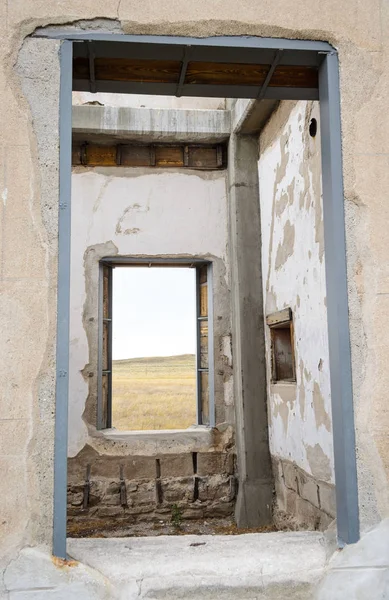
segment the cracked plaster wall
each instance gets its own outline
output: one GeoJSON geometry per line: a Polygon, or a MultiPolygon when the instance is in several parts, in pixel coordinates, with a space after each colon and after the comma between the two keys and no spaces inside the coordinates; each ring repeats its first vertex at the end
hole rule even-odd
{"type": "MultiPolygon", "coordinates": [[[[88,441],[89,435],[95,433],[96,396],[97,386],[96,370],[97,356],[98,260],[104,256],[125,255],[132,256],[203,257],[213,261],[214,270],[215,397],[217,424],[226,421],[233,422],[233,408],[230,339],[230,318],[226,183],[226,172],[178,172],[143,168],[117,169],[86,169],[82,167],[74,170],[72,181],[72,243],[70,348],[69,456],[75,456],[88,441]]],[[[99,440],[94,438],[93,443],[98,444],[99,440]]]]}
{"type": "Polygon", "coordinates": [[[318,480],[334,483],[327,323],[321,179],[320,131],[314,138],[309,135],[309,123],[312,118],[319,120],[319,103],[283,102],[273,115],[260,137],[259,175],[262,237],[262,260],[265,316],[290,306],[293,313],[296,383],[271,383],[271,357],[270,330],[266,325],[266,344],[269,411],[269,437],[271,454],[275,457],[292,461],[318,480]]]}

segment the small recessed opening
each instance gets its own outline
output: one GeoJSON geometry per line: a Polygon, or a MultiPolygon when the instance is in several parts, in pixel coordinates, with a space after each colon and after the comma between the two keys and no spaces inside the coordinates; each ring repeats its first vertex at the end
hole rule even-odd
{"type": "Polygon", "coordinates": [[[310,122],[309,129],[309,133],[311,137],[315,137],[317,133],[317,120],[314,118],[312,118],[310,122]]]}
{"type": "Polygon", "coordinates": [[[268,316],[266,320],[269,327],[271,336],[271,356],[272,382],[296,382],[294,358],[293,329],[292,310],[288,308],[268,316]]]}

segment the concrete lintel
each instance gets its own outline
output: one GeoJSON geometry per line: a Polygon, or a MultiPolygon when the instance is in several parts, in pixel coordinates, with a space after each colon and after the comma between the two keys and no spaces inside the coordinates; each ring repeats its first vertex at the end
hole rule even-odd
{"type": "Polygon", "coordinates": [[[252,134],[260,132],[270,117],[272,113],[278,105],[279,101],[273,100],[238,99],[235,103],[231,111],[231,129],[233,133],[240,134],[252,134]]]}
{"type": "Polygon", "coordinates": [[[229,111],[221,110],[196,110],[141,108],[97,106],[73,106],[73,133],[74,137],[91,136],[95,138],[109,136],[113,138],[146,142],[184,142],[215,143],[224,141],[229,138],[231,128],[229,111]]]}

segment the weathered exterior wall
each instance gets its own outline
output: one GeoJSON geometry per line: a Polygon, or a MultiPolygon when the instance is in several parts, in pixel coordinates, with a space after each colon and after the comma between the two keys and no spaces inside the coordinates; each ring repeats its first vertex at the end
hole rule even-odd
{"type": "Polygon", "coordinates": [[[127,521],[135,515],[144,519],[170,511],[172,502],[186,508],[185,516],[219,515],[232,513],[234,488],[230,481],[234,468],[232,428],[234,419],[233,413],[227,216],[226,171],[207,172],[193,171],[183,172],[138,168],[93,168],[76,167],[72,179],[72,230],[70,342],[69,449],[69,516],[74,519],[121,517],[127,521]],[[98,300],[99,258],[116,255],[159,257],[198,257],[213,261],[213,274],[216,424],[228,422],[225,433],[183,433],[177,441],[171,434],[166,438],[161,433],[121,435],[119,442],[96,431],[98,300]],[[198,474],[194,470],[192,452],[213,451],[218,448],[225,451],[224,460],[231,466],[227,468],[215,458],[209,471],[205,467],[198,474]],[[95,484],[94,498],[88,511],[82,511],[80,496],[84,482],[87,464],[91,464],[91,479],[95,484]],[[120,465],[138,465],[136,469],[126,467],[124,475],[128,483],[129,506],[123,511],[117,491],[120,465]],[[204,489],[195,505],[194,476],[200,477],[195,489],[204,489]],[[161,475],[157,475],[156,460],[160,461],[161,475]],[[162,491],[156,492],[157,484],[162,491]]]}
{"type": "MultiPolygon", "coordinates": [[[[55,360],[57,236],[58,178],[58,151],[59,43],[41,40],[27,40],[21,48],[15,68],[2,73],[2,106],[9,105],[9,111],[3,115],[0,219],[1,225],[1,276],[0,291],[2,318],[2,383],[0,393],[0,474],[4,485],[0,501],[0,559],[3,554],[12,557],[20,546],[41,543],[50,544],[52,535],[52,506],[53,484],[55,360]],[[47,106],[41,102],[41,97],[46,97],[47,106]]],[[[2,586],[0,576],[0,598],[2,586]]]]}
{"type": "MultiPolygon", "coordinates": [[[[387,245],[389,170],[389,118],[387,108],[389,89],[389,8],[386,0],[353,0],[317,2],[306,0],[260,3],[249,0],[239,3],[229,0],[211,3],[200,0],[196,3],[118,2],[112,0],[56,3],[39,0],[1,2],[0,34],[2,39],[2,60],[0,66],[0,92],[2,116],[1,193],[8,189],[8,203],[1,205],[2,233],[3,339],[2,382],[8,381],[12,396],[3,395],[2,419],[8,432],[15,405],[25,421],[2,447],[2,470],[7,476],[7,494],[1,494],[1,553],[26,544],[26,526],[28,543],[36,543],[43,537],[49,543],[51,538],[52,422],[54,411],[55,262],[54,257],[47,263],[45,241],[50,229],[42,219],[43,210],[50,210],[56,217],[56,211],[45,199],[42,185],[50,160],[41,160],[36,142],[46,140],[53,162],[57,159],[58,62],[49,64],[42,48],[50,48],[56,57],[58,42],[38,42],[40,50],[35,64],[29,66],[24,82],[31,87],[36,73],[36,88],[31,94],[46,125],[43,133],[37,120],[33,120],[27,92],[15,67],[23,40],[38,26],[61,24],[106,16],[128,33],[188,35],[251,35],[328,40],[338,48],[340,60],[343,147],[352,358],[358,456],[359,498],[362,526],[366,527],[389,514],[389,453],[387,432],[389,427],[387,358],[389,349],[389,303],[387,245]],[[43,459],[48,461],[43,471],[47,487],[41,493],[46,503],[43,509],[36,491],[36,478],[31,474],[40,470],[43,459]],[[40,396],[50,423],[45,425],[39,404],[39,372],[50,384],[50,391],[40,396]],[[16,257],[27,270],[14,266],[16,257]],[[28,262],[36,249],[36,261],[28,262]],[[40,68],[48,77],[40,77],[40,68]],[[18,280],[13,279],[18,268],[18,280]],[[35,447],[35,454],[27,450],[35,447]]],[[[54,174],[49,178],[55,205],[57,180],[54,174]]]]}
{"type": "MultiPolygon", "coordinates": [[[[294,350],[296,382],[272,383],[270,327],[265,327],[267,365],[269,434],[270,450],[273,457],[278,509],[296,516],[297,520],[307,521],[301,501],[297,499],[300,487],[291,484],[297,476],[287,477],[291,467],[286,463],[294,463],[316,482],[334,483],[329,362],[328,351],[324,253],[319,112],[318,103],[283,102],[272,116],[260,136],[259,178],[262,234],[262,261],[265,316],[288,307],[292,308],[294,333],[294,350]],[[317,119],[318,131],[314,138],[309,135],[309,125],[312,118],[317,119]]],[[[335,516],[333,499],[330,506],[318,504],[318,495],[314,492],[315,507],[335,516]]],[[[307,518],[310,524],[315,526],[316,518],[313,509],[307,518]]]]}

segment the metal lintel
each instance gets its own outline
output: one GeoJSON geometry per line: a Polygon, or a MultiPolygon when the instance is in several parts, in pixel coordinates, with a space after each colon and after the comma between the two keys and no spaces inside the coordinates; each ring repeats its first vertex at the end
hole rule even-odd
{"type": "Polygon", "coordinates": [[[190,52],[190,47],[186,46],[184,48],[182,62],[181,70],[179,80],[176,91],[176,95],[177,97],[181,97],[182,93],[182,89],[184,84],[185,79],[189,60],[190,52]]]}
{"type": "Polygon", "coordinates": [[[284,50],[280,49],[276,52],[274,59],[266,76],[265,80],[259,90],[257,98],[258,100],[262,100],[265,96],[266,91],[270,82],[272,76],[276,68],[280,61],[283,51],[284,50]]]}
{"type": "Polygon", "coordinates": [[[69,377],[69,330],[70,308],[70,270],[71,214],[71,156],[72,142],[71,138],[72,108],[72,42],[63,41],[60,48],[60,87],[59,110],[59,205],[58,228],[58,258],[56,367],[55,428],[54,453],[54,494],[53,517],[53,555],[66,560],[67,487],[68,409],[69,377]]]}
{"type": "MultiPolygon", "coordinates": [[[[177,83],[163,83],[98,80],[96,83],[96,91],[100,93],[119,93],[176,96],[177,87],[177,83]]],[[[250,99],[256,99],[258,92],[258,86],[244,85],[188,84],[184,83],[181,90],[181,96],[250,99]]],[[[273,87],[268,86],[263,99],[288,100],[319,100],[319,92],[317,88],[273,87]]],[[[74,91],[88,91],[90,83],[88,79],[74,79],[74,91]]]]}
{"type": "Polygon", "coordinates": [[[208,261],[202,258],[196,258],[188,257],[184,258],[176,257],[157,258],[153,257],[133,257],[114,256],[110,257],[105,257],[100,260],[100,263],[113,266],[121,264],[131,266],[159,266],[169,264],[173,267],[183,267],[200,266],[208,264],[208,261]]]}
{"type": "Polygon", "coordinates": [[[335,471],[338,541],[341,546],[359,541],[359,517],[354,418],[349,325],[344,204],[342,162],[339,77],[338,60],[336,53],[328,53],[319,70],[322,162],[323,206],[328,327],[333,436],[335,471]]]}
{"type": "Polygon", "coordinates": [[[55,39],[63,39],[77,41],[100,41],[130,43],[149,44],[176,45],[205,46],[240,48],[269,49],[277,50],[281,47],[285,50],[308,51],[319,52],[317,51],[329,52],[336,51],[334,47],[327,42],[306,40],[278,38],[259,37],[253,36],[217,36],[202,38],[198,38],[183,36],[170,36],[138,35],[107,33],[98,33],[92,30],[88,31],[72,31],[69,29],[62,29],[41,28],[34,32],[33,37],[41,37],[55,39]]]}

